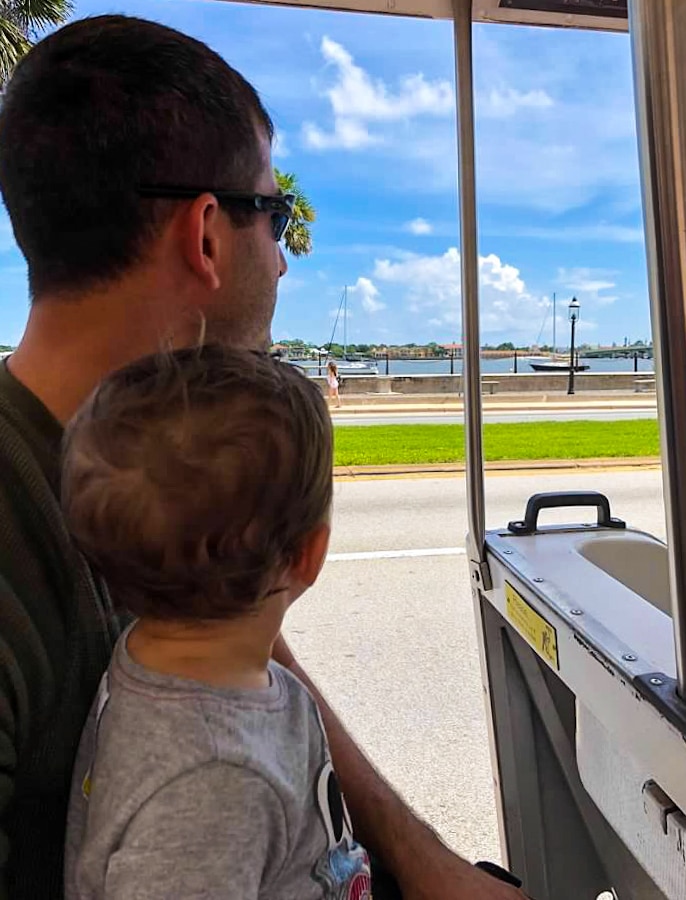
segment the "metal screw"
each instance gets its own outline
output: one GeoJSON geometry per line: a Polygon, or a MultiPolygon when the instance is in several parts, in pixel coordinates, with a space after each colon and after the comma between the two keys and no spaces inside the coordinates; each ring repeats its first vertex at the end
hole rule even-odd
{"type": "Polygon", "coordinates": [[[583,615],[583,611],[579,609],[571,609],[570,611],[571,615],[578,616],[579,616],[583,615]]]}
{"type": "Polygon", "coordinates": [[[536,577],[532,580],[536,583],[543,583],[544,579],[540,577],[536,577]]]}
{"type": "Polygon", "coordinates": [[[505,555],[512,555],[513,553],[513,551],[509,549],[507,549],[503,551],[505,555]]]}
{"type": "Polygon", "coordinates": [[[628,662],[633,662],[637,661],[637,656],[633,654],[630,653],[622,655],[622,659],[628,662]]]}
{"type": "Polygon", "coordinates": [[[664,682],[661,678],[654,677],[649,679],[651,685],[656,686],[661,686],[665,683],[664,682]]]}

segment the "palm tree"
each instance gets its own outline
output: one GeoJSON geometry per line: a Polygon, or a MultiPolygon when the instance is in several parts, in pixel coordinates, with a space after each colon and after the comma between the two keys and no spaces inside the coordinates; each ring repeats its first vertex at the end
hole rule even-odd
{"type": "Polygon", "coordinates": [[[72,10],[71,0],[0,0],[0,91],[9,78],[15,65],[30,48],[38,33],[51,26],[56,26],[66,21],[72,10]]]}
{"type": "Polygon", "coordinates": [[[296,194],[293,217],[284,237],[285,246],[289,253],[295,257],[309,255],[312,251],[312,236],[310,226],[316,219],[316,211],[300,187],[298,181],[297,176],[291,173],[284,173],[275,168],[276,180],[282,192],[296,194]]]}

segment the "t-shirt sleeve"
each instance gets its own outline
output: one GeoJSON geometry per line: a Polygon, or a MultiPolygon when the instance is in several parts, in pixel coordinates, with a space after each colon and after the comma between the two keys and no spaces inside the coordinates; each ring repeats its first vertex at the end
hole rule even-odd
{"type": "Polygon", "coordinates": [[[105,881],[104,900],[167,900],[171,897],[189,900],[256,900],[259,894],[269,895],[269,884],[279,872],[287,856],[288,837],[283,804],[275,791],[265,779],[250,770],[222,762],[213,762],[182,775],[157,792],[131,819],[118,850],[109,858],[105,881]]]}

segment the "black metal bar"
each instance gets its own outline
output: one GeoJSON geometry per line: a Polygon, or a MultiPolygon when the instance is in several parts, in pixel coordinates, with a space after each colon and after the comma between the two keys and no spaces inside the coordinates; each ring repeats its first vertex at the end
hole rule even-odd
{"type": "Polygon", "coordinates": [[[575,395],[575,389],[574,383],[575,373],[575,336],[576,318],[572,315],[571,324],[571,337],[570,360],[568,391],[567,390],[568,395],[575,395]]]}

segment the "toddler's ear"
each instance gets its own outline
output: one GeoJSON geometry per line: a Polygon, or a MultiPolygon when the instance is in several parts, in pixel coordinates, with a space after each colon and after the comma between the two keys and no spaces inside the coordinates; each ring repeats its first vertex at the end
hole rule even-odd
{"type": "Polygon", "coordinates": [[[329,522],[321,524],[308,534],[302,543],[297,557],[292,564],[291,571],[294,577],[306,588],[314,584],[320,572],[326,558],[331,530],[329,522]]]}

